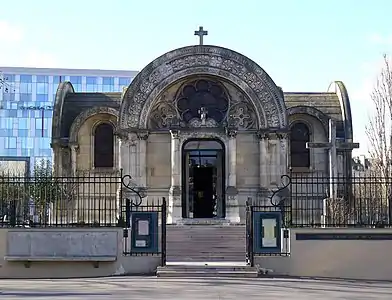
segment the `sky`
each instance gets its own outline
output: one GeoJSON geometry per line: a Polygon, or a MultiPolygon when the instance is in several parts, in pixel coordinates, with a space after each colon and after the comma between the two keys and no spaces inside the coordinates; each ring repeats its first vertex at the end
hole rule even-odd
{"type": "Polygon", "coordinates": [[[366,153],[367,141],[364,129],[368,120],[371,103],[369,95],[382,64],[382,55],[392,53],[392,0],[363,1],[359,0],[244,0],[240,1],[224,0],[201,0],[195,1],[173,0],[113,0],[109,1],[81,0],[54,1],[50,0],[14,0],[0,2],[0,66],[78,68],[140,70],[153,59],[172,49],[198,43],[198,38],[192,34],[202,25],[209,33],[204,39],[205,43],[230,48],[247,56],[258,63],[285,92],[325,92],[332,81],[341,80],[346,84],[351,101],[355,141],[361,143],[360,153],[366,153]]]}

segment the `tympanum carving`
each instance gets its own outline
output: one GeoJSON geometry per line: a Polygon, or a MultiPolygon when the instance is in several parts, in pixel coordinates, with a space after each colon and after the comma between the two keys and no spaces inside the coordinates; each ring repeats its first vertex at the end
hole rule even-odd
{"type": "Polygon", "coordinates": [[[257,117],[254,109],[252,105],[240,91],[235,97],[231,97],[225,87],[221,82],[203,78],[183,83],[171,99],[166,95],[162,96],[153,107],[150,116],[149,125],[151,129],[169,129],[175,127],[201,128],[206,127],[210,128],[217,127],[228,127],[243,130],[257,128],[257,117]]]}

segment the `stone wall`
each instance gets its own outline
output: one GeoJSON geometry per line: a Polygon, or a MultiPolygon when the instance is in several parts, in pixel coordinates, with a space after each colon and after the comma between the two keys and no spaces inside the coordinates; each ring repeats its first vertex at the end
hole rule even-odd
{"type": "Polygon", "coordinates": [[[73,228],[31,229],[0,229],[0,278],[74,278],[137,274],[138,275],[155,273],[157,267],[160,263],[160,256],[123,256],[124,241],[121,228],[88,228],[88,230],[80,228],[72,229],[73,228]]]}
{"type": "MultiPolygon", "coordinates": [[[[263,170],[260,170],[260,157],[259,140],[254,132],[249,133],[238,133],[236,139],[237,148],[236,159],[236,173],[237,171],[236,180],[236,185],[238,192],[238,198],[239,212],[241,223],[245,222],[245,208],[246,202],[250,197],[254,203],[257,202],[260,189],[260,174],[263,170]]],[[[269,161],[270,154],[268,152],[265,159],[269,161]]],[[[270,178],[270,174],[266,174],[269,178],[270,178]]]]}
{"type": "Polygon", "coordinates": [[[237,187],[239,191],[247,192],[256,191],[259,189],[259,159],[260,161],[259,152],[259,143],[255,134],[253,133],[239,133],[237,136],[237,156],[236,154],[237,166],[236,170],[237,172],[237,187]]]}
{"type": "Polygon", "coordinates": [[[278,275],[313,277],[326,277],[355,279],[378,280],[392,280],[392,265],[389,250],[392,246],[392,229],[377,229],[371,228],[367,229],[361,228],[356,229],[340,228],[320,229],[299,228],[290,230],[290,256],[266,256],[256,257],[255,261],[260,267],[272,270],[271,274],[278,275]],[[327,240],[297,240],[296,235],[305,233],[314,235],[330,233],[331,234],[354,234],[360,236],[384,235],[383,239],[374,240],[368,239],[344,239],[340,238],[327,240]]]}
{"type": "Polygon", "coordinates": [[[159,192],[159,190],[169,190],[171,183],[171,136],[169,132],[160,134],[154,133],[150,134],[148,139],[147,146],[147,185],[150,192],[159,192]]]}

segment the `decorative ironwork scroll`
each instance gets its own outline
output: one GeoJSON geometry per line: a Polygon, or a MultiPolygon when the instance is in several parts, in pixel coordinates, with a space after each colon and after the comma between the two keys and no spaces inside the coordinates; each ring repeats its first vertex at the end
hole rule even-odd
{"type": "Polygon", "coordinates": [[[287,220],[286,221],[285,214],[285,207],[289,207],[285,203],[287,199],[290,195],[289,186],[291,185],[292,181],[290,176],[286,175],[282,175],[281,178],[281,187],[278,186],[276,190],[272,191],[272,193],[270,197],[270,202],[273,207],[277,208],[281,211],[282,215],[283,224],[285,225],[287,220]]]}
{"type": "Polygon", "coordinates": [[[121,182],[122,184],[128,191],[133,192],[136,196],[136,201],[133,200],[135,200],[132,196],[132,199],[131,199],[127,197],[125,199],[130,201],[131,205],[135,207],[139,207],[142,204],[143,200],[146,196],[145,192],[142,189],[132,186],[132,177],[129,175],[124,175],[123,177],[122,175],[121,182]]]}

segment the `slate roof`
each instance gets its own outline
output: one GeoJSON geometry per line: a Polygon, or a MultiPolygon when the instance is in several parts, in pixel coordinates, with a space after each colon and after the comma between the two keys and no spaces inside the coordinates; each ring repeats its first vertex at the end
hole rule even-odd
{"type": "Polygon", "coordinates": [[[76,117],[83,111],[90,108],[97,107],[110,107],[119,110],[120,106],[121,96],[123,94],[116,92],[118,93],[71,93],[67,94],[64,100],[61,128],[61,137],[69,137],[69,134],[71,126],[76,117]]]}
{"type": "Polygon", "coordinates": [[[308,106],[316,108],[321,111],[335,119],[341,122],[342,118],[342,112],[338,96],[336,93],[329,92],[321,93],[309,93],[301,92],[295,93],[285,92],[284,97],[287,109],[296,106],[308,106]]]}

